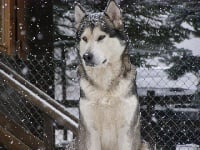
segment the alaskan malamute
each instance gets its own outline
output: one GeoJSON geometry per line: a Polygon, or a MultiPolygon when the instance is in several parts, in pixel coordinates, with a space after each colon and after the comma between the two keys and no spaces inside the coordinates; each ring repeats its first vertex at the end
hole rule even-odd
{"type": "Polygon", "coordinates": [[[127,44],[128,38],[124,31],[124,29],[120,9],[114,0],[110,0],[107,7],[103,13],[86,13],[82,7],[77,3],[75,6],[75,20],[77,32],[78,46],[79,55],[81,60],[81,63],[79,67],[81,92],[80,105],[80,117],[79,140],[78,139],[79,146],[79,150],[142,150],[147,149],[147,145],[141,142],[140,129],[140,116],[138,99],[135,90],[135,75],[136,77],[135,67],[130,63],[127,51],[127,44]]]}

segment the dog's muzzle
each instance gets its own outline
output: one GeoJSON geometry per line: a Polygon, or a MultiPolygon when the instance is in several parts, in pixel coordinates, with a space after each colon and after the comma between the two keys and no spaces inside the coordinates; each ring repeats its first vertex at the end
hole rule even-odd
{"type": "Polygon", "coordinates": [[[105,64],[107,61],[107,59],[106,59],[99,63],[95,61],[94,55],[90,52],[86,52],[88,53],[83,54],[83,59],[85,63],[86,66],[90,66],[93,67],[97,66],[101,64],[105,64]]]}

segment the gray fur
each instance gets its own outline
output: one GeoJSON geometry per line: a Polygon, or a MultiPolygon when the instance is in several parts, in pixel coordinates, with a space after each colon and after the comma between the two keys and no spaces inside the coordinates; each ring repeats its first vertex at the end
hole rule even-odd
{"type": "MultiPolygon", "coordinates": [[[[100,13],[86,14],[81,7],[80,9],[76,8],[79,12],[82,19],[81,21],[78,15],[77,37],[78,43],[81,39],[80,38],[86,28],[90,28],[91,32],[97,27],[98,27],[104,32],[108,34],[111,38],[115,38],[119,40],[121,45],[124,49],[123,53],[121,55],[119,65],[120,65],[120,69],[115,77],[109,83],[107,88],[102,90],[102,88],[95,80],[97,79],[90,77],[89,71],[85,67],[80,56],[81,63],[79,67],[79,72],[81,84],[80,114],[79,133],[79,141],[78,139],[79,146],[79,150],[95,150],[88,148],[93,144],[94,140],[98,139],[97,144],[101,143],[97,149],[98,150],[112,150],[113,146],[116,147],[116,150],[121,150],[116,145],[120,141],[115,141],[109,144],[113,145],[110,147],[101,141],[105,141],[104,136],[95,138],[92,132],[95,130],[98,132],[99,128],[91,123],[95,120],[99,121],[99,118],[94,118],[100,116],[101,114],[94,115],[97,111],[102,112],[101,107],[102,104],[99,104],[95,102],[91,102],[93,97],[93,95],[99,97],[99,92],[103,91],[108,95],[112,95],[115,101],[115,96],[111,94],[117,91],[122,87],[129,88],[122,93],[123,94],[116,98],[117,102],[125,106],[128,105],[120,99],[127,99],[127,101],[131,101],[131,98],[133,98],[134,104],[134,111],[130,110],[131,114],[127,114],[133,117],[130,121],[128,116],[122,116],[127,113],[122,113],[121,119],[126,121],[126,118],[129,122],[129,123],[124,126],[129,129],[124,132],[121,131],[121,128],[116,127],[118,133],[118,130],[124,134],[121,136],[128,137],[131,141],[131,143],[128,143],[130,149],[131,150],[148,150],[147,146],[141,142],[140,127],[140,120],[139,103],[136,94],[136,84],[135,86],[136,68],[130,63],[129,56],[127,50],[128,38],[124,31],[121,21],[121,16],[114,16],[113,19],[111,13],[117,9],[117,13],[119,13],[118,6],[111,0],[108,4],[116,8],[109,8],[109,5],[106,9],[106,12],[100,13]],[[116,18],[118,20],[112,20],[116,18]]],[[[120,113],[124,107],[120,105],[119,106],[111,103],[108,108],[104,106],[105,111],[109,111],[108,109],[114,110],[118,113],[114,107],[121,109],[120,113]]],[[[116,115],[111,112],[110,114],[113,115],[117,126],[121,126],[122,122],[117,121],[119,116],[116,115]]],[[[111,121],[106,118],[102,118],[106,121],[111,121]]],[[[104,98],[102,94],[102,101],[104,98]]],[[[113,69],[112,67],[107,69],[113,69]]],[[[101,124],[103,121],[100,120],[101,124]]],[[[105,99],[110,96],[105,97],[105,99]]],[[[103,128],[105,126],[102,124],[103,128]]]]}

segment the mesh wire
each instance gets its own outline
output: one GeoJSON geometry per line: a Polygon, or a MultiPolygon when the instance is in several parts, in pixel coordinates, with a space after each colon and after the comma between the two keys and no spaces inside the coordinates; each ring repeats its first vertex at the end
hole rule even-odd
{"type": "MultiPolygon", "coordinates": [[[[199,78],[191,74],[177,80],[169,80],[166,75],[165,68],[160,67],[159,69],[152,70],[148,68],[137,67],[137,91],[139,96],[141,115],[141,131],[143,138],[147,141],[157,150],[171,150],[184,148],[187,149],[196,146],[193,144],[200,145],[200,99],[199,78]]],[[[72,38],[75,34],[73,24],[69,23],[69,25],[64,27],[67,30],[71,30],[70,35],[65,35],[65,32],[58,31],[60,36],[63,35],[64,40],[56,39],[54,46],[54,50],[52,54],[48,54],[38,59],[37,57],[30,55],[27,60],[23,60],[17,57],[9,57],[0,52],[0,61],[7,65],[37,87],[62,104],[74,115],[78,118],[78,112],[79,86],[77,76],[77,69],[76,67],[78,63],[76,52],[74,49],[74,39],[72,38]],[[65,40],[67,36],[69,39],[65,40]]],[[[44,129],[45,131],[44,120],[44,114],[27,100],[25,96],[18,94],[13,87],[9,87],[0,76],[0,112],[12,119],[29,131],[42,140],[45,140],[44,129]]],[[[72,150],[76,149],[76,142],[74,135],[69,130],[64,127],[59,126],[56,122],[53,123],[54,131],[54,141],[55,149],[67,149],[72,150]]],[[[66,12],[67,9],[63,5],[54,5],[54,9],[60,10],[54,12],[55,16],[57,28],[60,28],[64,26],[64,21],[73,22],[73,16],[71,11],[66,12]],[[59,27],[59,21],[63,22],[59,27]]],[[[135,60],[134,56],[131,55],[131,60],[135,60]]]]}
{"type": "MultiPolygon", "coordinates": [[[[140,85],[143,84],[148,87],[154,82],[156,82],[155,84],[169,84],[164,81],[155,79],[159,74],[152,76],[147,70],[147,76],[150,76],[152,81],[148,80],[142,74],[140,77],[140,70],[138,70],[137,79],[137,85],[139,85],[138,92],[140,100],[141,110],[141,121],[142,125],[141,130],[143,138],[157,149],[165,149],[163,150],[175,149],[179,145],[183,145],[195,143],[195,144],[200,145],[200,127],[199,129],[200,121],[199,107],[196,98],[199,93],[176,88],[167,89],[170,90],[171,95],[163,94],[161,93],[166,93],[166,89],[144,89],[145,88],[140,85]],[[146,90],[146,94],[143,93],[146,90]],[[146,83],[139,83],[144,82],[146,83]]],[[[36,80],[35,85],[45,92],[52,90],[50,95],[53,96],[56,88],[52,88],[59,85],[63,93],[59,93],[63,96],[58,101],[67,107],[72,114],[78,117],[77,99],[70,99],[71,103],[67,102],[66,95],[70,92],[64,88],[69,82],[63,82],[63,74],[66,75],[66,69],[69,76],[70,74],[68,68],[59,66],[57,60],[50,63],[56,68],[50,72],[55,75],[54,82],[49,82],[55,85],[49,85],[48,81],[43,74],[46,74],[45,64],[49,64],[49,62],[41,63],[37,62],[37,60],[29,61],[25,61],[18,59],[14,59],[3,54],[1,54],[1,61],[23,76],[27,80],[31,82],[30,78],[36,80]],[[34,74],[27,65],[28,64],[35,71],[34,74]],[[59,72],[56,67],[61,67],[60,68],[59,72]],[[55,78],[60,75],[62,78],[55,78]],[[67,91],[63,94],[64,89],[67,91]],[[51,87],[47,89],[43,87],[51,87]],[[58,82],[55,80],[62,80],[58,82]]],[[[0,107],[1,112],[21,125],[36,136],[43,140],[44,138],[43,113],[36,107],[31,104],[23,95],[19,95],[13,88],[4,83],[3,79],[0,76],[0,107]]],[[[55,132],[55,147],[69,149],[74,149],[75,142],[73,134],[63,127],[61,127],[55,123],[53,124],[55,132]]],[[[186,80],[194,80],[186,77],[181,83],[189,88],[194,85],[186,80]]],[[[67,75],[65,80],[70,80],[70,82],[78,82],[78,81],[68,76],[67,75]]],[[[71,73],[76,75],[76,67],[70,69],[71,73]]],[[[71,89],[78,89],[76,84],[70,86],[76,86],[71,89]]],[[[173,84],[180,84],[179,81],[174,81],[173,84]]]]}

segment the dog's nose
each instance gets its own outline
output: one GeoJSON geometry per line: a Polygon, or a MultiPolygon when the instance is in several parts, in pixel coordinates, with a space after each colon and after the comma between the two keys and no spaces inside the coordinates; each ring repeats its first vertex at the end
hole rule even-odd
{"type": "Polygon", "coordinates": [[[91,62],[93,58],[93,54],[91,53],[85,53],[83,56],[83,58],[86,63],[90,63],[91,62]]]}

